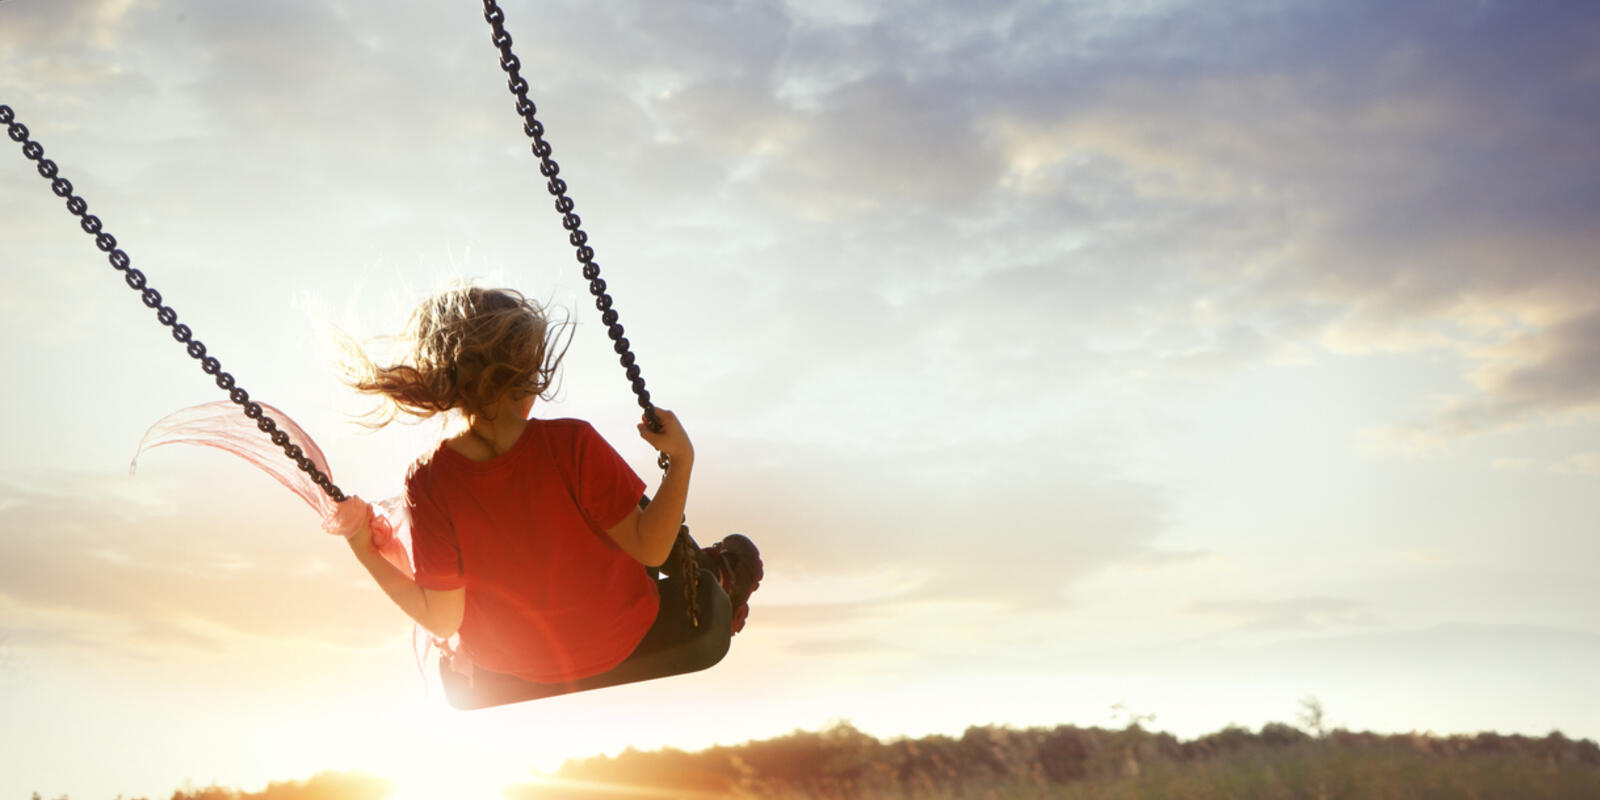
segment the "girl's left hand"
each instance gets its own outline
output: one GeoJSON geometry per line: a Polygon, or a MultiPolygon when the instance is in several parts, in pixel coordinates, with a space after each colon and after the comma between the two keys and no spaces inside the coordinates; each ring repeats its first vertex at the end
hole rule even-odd
{"type": "Polygon", "coordinates": [[[683,462],[692,461],[694,454],[694,448],[686,432],[674,413],[668,410],[657,408],[657,416],[662,425],[662,430],[658,433],[650,430],[646,421],[642,421],[637,427],[640,436],[659,451],[665,454],[675,462],[683,462]]]}

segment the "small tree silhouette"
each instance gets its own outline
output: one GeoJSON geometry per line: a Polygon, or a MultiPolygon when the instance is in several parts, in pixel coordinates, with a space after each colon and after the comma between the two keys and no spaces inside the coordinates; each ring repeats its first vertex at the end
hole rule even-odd
{"type": "Polygon", "coordinates": [[[1155,713],[1145,714],[1136,713],[1123,702],[1118,702],[1111,707],[1111,717],[1114,721],[1120,718],[1125,719],[1125,728],[1129,730],[1143,730],[1144,724],[1154,722],[1157,718],[1155,713]]]}
{"type": "Polygon", "coordinates": [[[1313,695],[1308,694],[1300,699],[1301,710],[1297,716],[1297,720],[1304,728],[1320,739],[1325,737],[1327,732],[1327,725],[1325,709],[1320,700],[1313,695]]]}

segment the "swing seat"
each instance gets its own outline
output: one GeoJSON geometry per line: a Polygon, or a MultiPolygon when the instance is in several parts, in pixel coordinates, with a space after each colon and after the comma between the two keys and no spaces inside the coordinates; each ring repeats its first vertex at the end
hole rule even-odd
{"type": "Polygon", "coordinates": [[[710,571],[701,568],[699,586],[700,627],[691,629],[687,621],[680,579],[668,578],[659,586],[662,602],[657,625],[675,624],[665,642],[653,641],[657,632],[654,627],[628,659],[609,671],[567,682],[540,683],[475,667],[471,679],[451,669],[445,658],[440,658],[439,671],[446,700],[452,707],[462,710],[475,710],[695,672],[711,667],[722,660],[730,647],[732,615],[730,600],[710,571]]]}

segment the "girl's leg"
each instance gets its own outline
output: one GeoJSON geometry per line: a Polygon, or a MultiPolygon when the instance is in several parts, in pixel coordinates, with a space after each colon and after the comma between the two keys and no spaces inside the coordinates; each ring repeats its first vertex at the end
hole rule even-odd
{"type": "Polygon", "coordinates": [[[621,664],[607,672],[565,683],[534,683],[517,677],[477,668],[470,686],[465,677],[450,671],[442,662],[440,671],[447,699],[455,707],[464,709],[481,708],[530,700],[703,670],[719,662],[728,650],[731,634],[731,605],[712,574],[702,571],[700,585],[701,624],[699,628],[690,627],[684,602],[681,579],[669,579],[656,582],[662,600],[656,620],[630,656],[621,664]]]}
{"type": "Polygon", "coordinates": [[[726,595],[722,590],[714,574],[702,568],[700,572],[700,592],[701,626],[697,629],[690,624],[681,577],[673,576],[655,582],[660,601],[656,619],[627,660],[613,670],[626,668],[632,662],[651,660],[662,653],[677,650],[676,660],[686,665],[708,659],[714,664],[726,652],[731,620],[731,609],[726,595]]]}

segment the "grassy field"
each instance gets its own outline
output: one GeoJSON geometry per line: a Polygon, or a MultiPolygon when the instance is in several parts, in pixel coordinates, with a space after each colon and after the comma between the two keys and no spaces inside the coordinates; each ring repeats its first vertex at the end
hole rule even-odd
{"type": "MultiPolygon", "coordinates": [[[[1600,766],[1556,762],[1526,755],[1486,754],[1446,759],[1414,751],[1385,748],[1354,751],[1319,741],[1268,750],[1254,748],[1198,762],[1157,760],[1141,768],[1138,775],[1092,778],[1052,786],[1035,781],[1012,781],[1006,785],[923,795],[955,800],[1049,798],[1065,800],[1331,800],[1335,798],[1360,798],[1364,800],[1442,800],[1448,799],[1515,800],[1600,798],[1600,766]]],[[[887,790],[862,797],[902,797],[901,793],[887,790]]]]}

